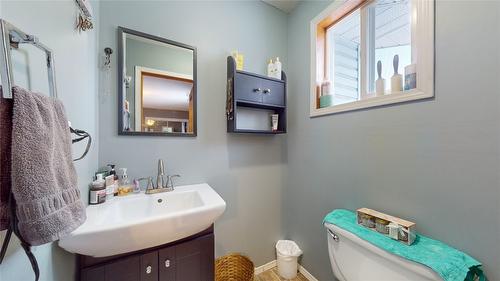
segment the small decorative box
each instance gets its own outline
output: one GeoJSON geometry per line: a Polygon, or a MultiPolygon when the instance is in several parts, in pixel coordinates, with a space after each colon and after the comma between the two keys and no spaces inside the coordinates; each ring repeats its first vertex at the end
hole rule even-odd
{"type": "Polygon", "coordinates": [[[366,208],[362,208],[357,210],[357,223],[367,228],[380,233],[397,240],[405,244],[410,245],[415,241],[416,235],[416,224],[410,221],[407,221],[400,218],[395,217],[370,209],[366,208]],[[397,231],[394,233],[394,229],[397,231]]]}

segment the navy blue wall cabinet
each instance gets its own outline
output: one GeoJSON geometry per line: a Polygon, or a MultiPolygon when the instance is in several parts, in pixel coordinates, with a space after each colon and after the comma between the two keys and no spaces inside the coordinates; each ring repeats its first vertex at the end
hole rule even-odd
{"type": "Polygon", "coordinates": [[[286,133],[286,74],[282,71],[282,79],[277,79],[236,69],[236,63],[233,57],[229,56],[227,60],[227,99],[226,103],[227,133],[272,134],[270,135],[286,133]],[[278,114],[278,130],[272,131],[271,120],[271,114],[278,114]]]}

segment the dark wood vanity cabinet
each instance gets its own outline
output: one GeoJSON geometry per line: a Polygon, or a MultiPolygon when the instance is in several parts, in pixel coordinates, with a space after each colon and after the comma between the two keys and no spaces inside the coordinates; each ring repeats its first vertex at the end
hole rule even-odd
{"type": "Polygon", "coordinates": [[[85,256],[78,256],[79,280],[84,281],[195,281],[214,281],[214,240],[213,227],[190,237],[178,241],[153,248],[132,253],[109,257],[100,258],[96,258],[85,256]]]}

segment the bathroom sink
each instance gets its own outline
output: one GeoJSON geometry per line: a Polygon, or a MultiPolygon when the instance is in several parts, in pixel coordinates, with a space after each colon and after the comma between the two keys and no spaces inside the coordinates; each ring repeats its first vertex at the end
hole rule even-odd
{"type": "Polygon", "coordinates": [[[86,208],[87,219],[85,223],[67,236],[59,240],[59,246],[70,252],[96,257],[102,257],[126,253],[161,245],[190,236],[210,227],[224,211],[226,205],[223,199],[207,184],[177,186],[174,191],[149,195],[143,193],[114,198],[112,201],[97,205],[91,205],[86,208]]]}

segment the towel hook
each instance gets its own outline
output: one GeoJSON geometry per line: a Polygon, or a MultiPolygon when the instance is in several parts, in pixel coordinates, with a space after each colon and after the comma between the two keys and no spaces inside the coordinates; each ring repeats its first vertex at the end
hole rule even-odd
{"type": "Polygon", "coordinates": [[[106,47],[104,50],[105,55],[105,59],[104,66],[109,66],[111,63],[111,55],[113,52],[113,51],[110,47],[106,47]]]}

